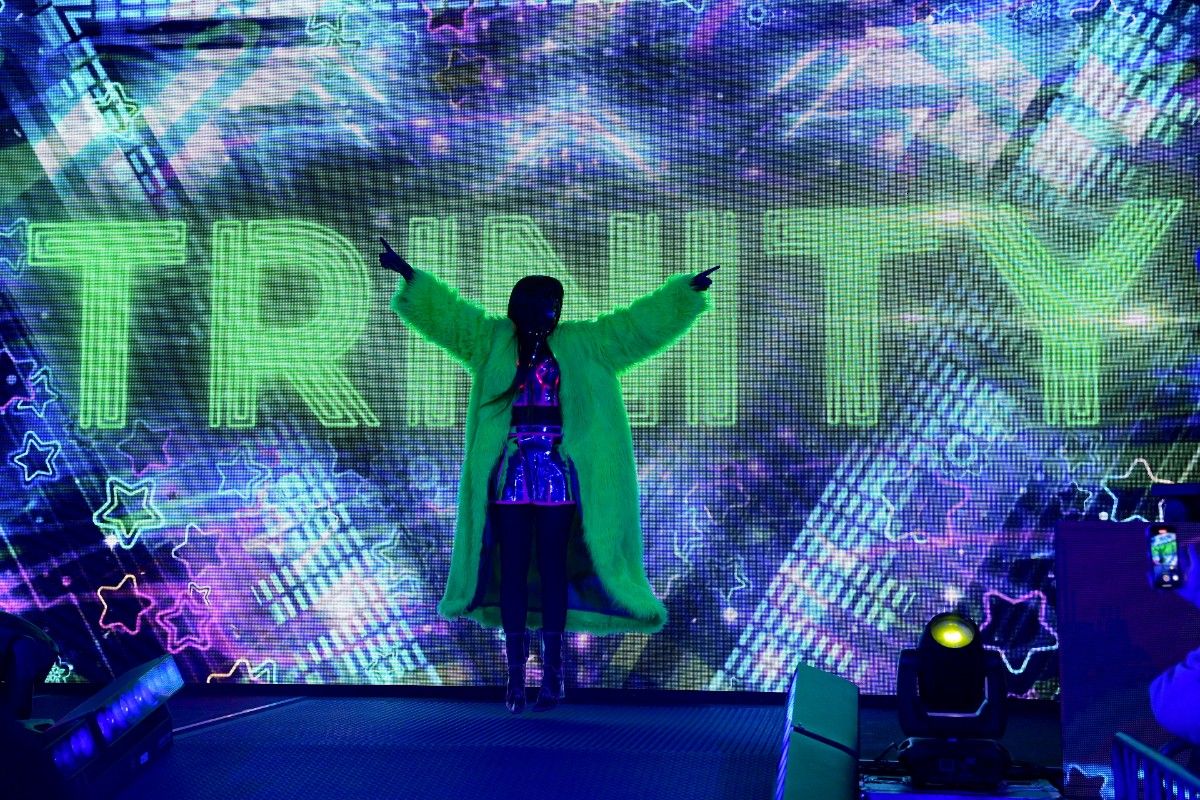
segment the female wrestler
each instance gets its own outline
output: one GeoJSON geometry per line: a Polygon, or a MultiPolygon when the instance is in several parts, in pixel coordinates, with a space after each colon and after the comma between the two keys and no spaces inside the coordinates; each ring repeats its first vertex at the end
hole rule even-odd
{"type": "Polygon", "coordinates": [[[542,684],[534,711],[552,710],[563,698],[562,637],[565,630],[605,633],[659,630],[665,622],[666,610],[652,592],[645,573],[632,440],[617,375],[662,350],[684,333],[706,307],[705,291],[717,266],[697,275],[679,274],[631,305],[586,322],[560,322],[564,287],[546,275],[521,278],[511,292],[507,317],[492,317],[426,272],[408,265],[381,237],[380,265],[403,275],[390,306],[412,329],[456,358],[472,375],[454,545],[446,588],[437,612],[448,620],[462,615],[504,630],[508,668],[507,708],[515,714],[525,709],[525,669],[529,643],[528,626],[542,628],[542,684]]]}

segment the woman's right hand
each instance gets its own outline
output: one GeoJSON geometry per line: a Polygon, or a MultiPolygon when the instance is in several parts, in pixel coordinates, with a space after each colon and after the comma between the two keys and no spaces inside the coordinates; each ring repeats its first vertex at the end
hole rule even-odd
{"type": "Polygon", "coordinates": [[[414,275],[414,271],[411,265],[394,251],[388,242],[382,237],[379,238],[385,250],[379,254],[380,265],[385,268],[399,273],[404,277],[406,281],[411,281],[414,275]]]}

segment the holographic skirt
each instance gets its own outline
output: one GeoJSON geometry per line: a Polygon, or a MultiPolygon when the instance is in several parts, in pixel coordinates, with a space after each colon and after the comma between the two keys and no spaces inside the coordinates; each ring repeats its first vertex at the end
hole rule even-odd
{"type": "Polygon", "coordinates": [[[511,428],[495,470],[490,493],[491,502],[502,504],[568,505],[577,503],[578,481],[573,462],[559,453],[558,447],[561,440],[561,426],[542,425],[538,426],[515,426],[511,428]]]}

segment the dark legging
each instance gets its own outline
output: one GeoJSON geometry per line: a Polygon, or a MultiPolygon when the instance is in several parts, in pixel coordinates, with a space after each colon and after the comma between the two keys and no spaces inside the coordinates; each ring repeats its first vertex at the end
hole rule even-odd
{"type": "Polygon", "coordinates": [[[576,512],[576,505],[541,506],[528,504],[505,505],[493,504],[489,507],[490,523],[500,547],[501,565],[501,616],[505,632],[516,633],[524,631],[526,626],[528,588],[527,584],[533,538],[537,536],[538,568],[541,577],[543,630],[547,632],[563,632],[565,627],[567,590],[566,569],[568,535],[576,512]]]}

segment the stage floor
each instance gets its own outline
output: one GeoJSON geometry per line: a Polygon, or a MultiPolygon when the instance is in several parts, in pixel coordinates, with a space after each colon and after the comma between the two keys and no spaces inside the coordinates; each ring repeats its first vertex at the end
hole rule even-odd
{"type": "MultiPolygon", "coordinates": [[[[611,798],[654,798],[664,800],[769,800],[773,795],[785,717],[781,694],[778,704],[627,704],[611,701],[568,702],[551,713],[510,715],[499,701],[430,697],[219,695],[206,693],[177,695],[170,703],[176,730],[174,748],[117,796],[122,800],[228,800],[232,798],[424,798],[458,800],[547,797],[568,800],[607,800],[611,798]]],[[[1005,743],[1016,758],[1055,768],[1062,762],[1056,711],[1051,704],[1013,708],[1005,743]]],[[[901,735],[889,703],[876,701],[860,711],[862,757],[871,759],[901,735]]],[[[67,710],[77,699],[42,697],[34,711],[49,717],[67,710]]]]}

